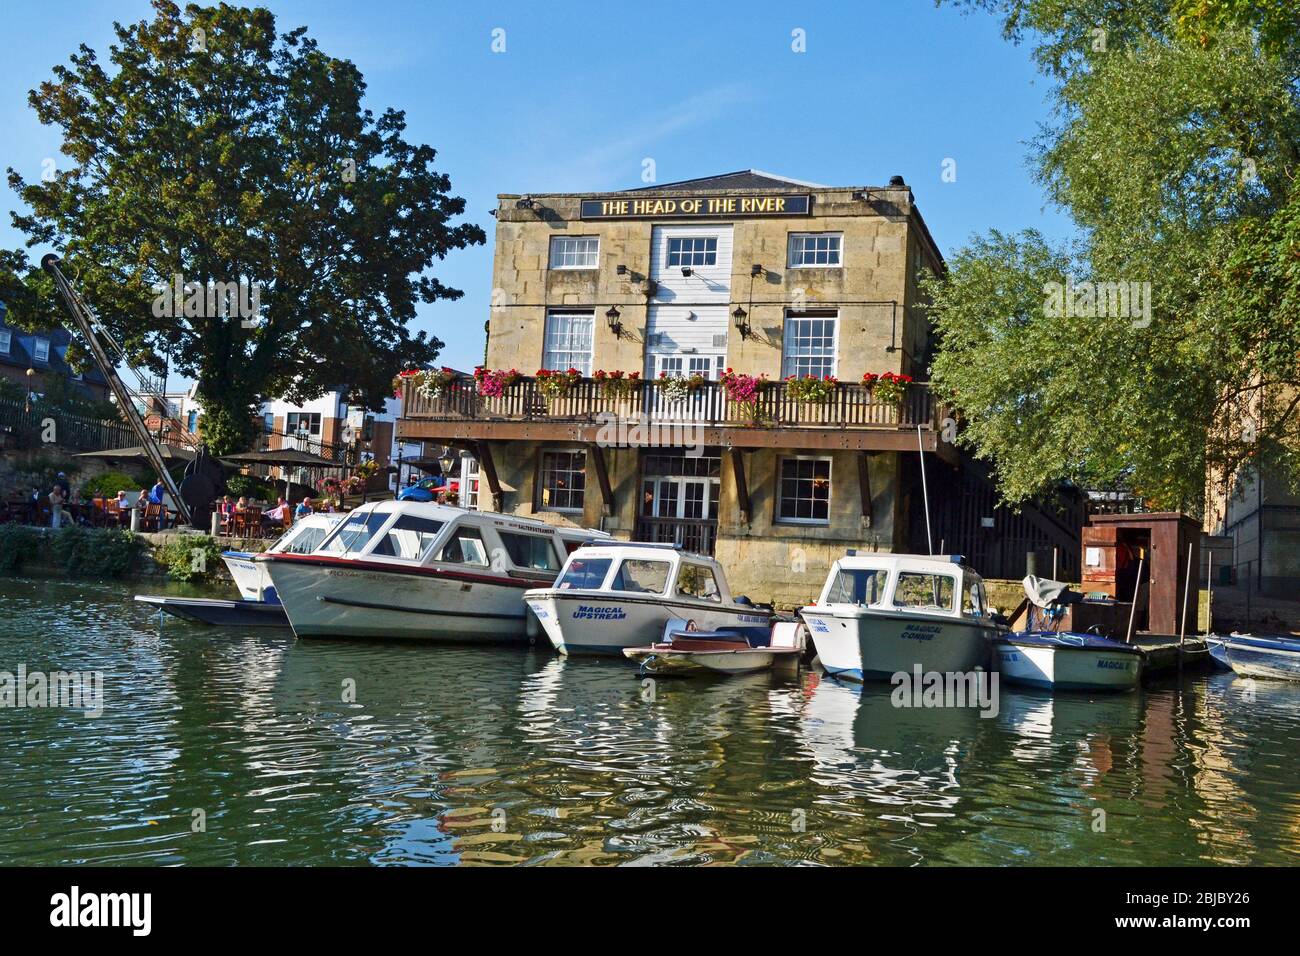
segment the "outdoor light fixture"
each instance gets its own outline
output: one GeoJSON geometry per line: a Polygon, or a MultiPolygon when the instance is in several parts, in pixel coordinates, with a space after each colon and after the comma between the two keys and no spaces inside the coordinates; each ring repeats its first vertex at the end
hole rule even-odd
{"type": "Polygon", "coordinates": [[[736,329],[740,332],[742,339],[747,339],[751,333],[751,328],[747,320],[748,314],[743,307],[738,306],[732,313],[736,329]]]}
{"type": "Polygon", "coordinates": [[[618,264],[616,267],[616,273],[619,275],[626,275],[628,272],[628,267],[624,264],[618,264]]]}
{"type": "Polygon", "coordinates": [[[758,263],[754,263],[751,267],[751,278],[760,276],[765,274],[767,272],[762,265],[758,263]]]}
{"type": "Polygon", "coordinates": [[[538,204],[530,195],[524,195],[516,201],[516,209],[535,209],[538,204]]]}
{"type": "Polygon", "coordinates": [[[692,267],[683,266],[681,268],[681,272],[684,277],[690,277],[693,273],[692,267]]]}
{"type": "Polygon", "coordinates": [[[623,328],[620,320],[621,314],[616,306],[611,306],[605,314],[609,328],[617,338],[622,335],[623,328]]]}
{"type": "Polygon", "coordinates": [[[456,459],[450,446],[445,447],[442,455],[438,459],[440,467],[444,476],[450,476],[452,472],[456,459]]]}

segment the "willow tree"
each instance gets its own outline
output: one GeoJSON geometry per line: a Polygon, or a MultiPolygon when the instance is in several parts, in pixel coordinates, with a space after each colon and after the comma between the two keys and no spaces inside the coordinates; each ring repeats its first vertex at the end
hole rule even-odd
{"type": "MultiPolygon", "coordinates": [[[[466,206],[434,166],[435,149],[406,141],[404,113],[389,108],[377,116],[363,106],[365,83],[354,63],[324,54],[302,28],[279,34],[273,14],[264,9],[186,6],[155,0],[153,19],[115,28],[107,66],[84,44],[28,97],[40,121],[61,131],[61,164],[31,183],[10,168],[8,181],[30,210],[12,217],[32,246],[53,247],[106,326],[134,359],[157,374],[166,364],[197,381],[204,437],[219,453],[235,450],[252,440],[254,407],[267,395],[307,399],[336,384],[351,385],[355,399],[377,408],[399,366],[432,362],[443,344],[437,338],[408,330],[418,304],[461,297],[428,272],[435,259],[486,238],[477,225],[455,222],[466,206]]],[[[62,316],[53,289],[24,251],[0,254],[0,294],[12,320],[28,327],[50,325],[62,316]]]]}
{"type": "Polygon", "coordinates": [[[972,5],[1002,10],[1008,36],[1034,38],[1036,60],[1054,82],[1054,116],[1033,144],[1032,167],[1047,196],[1071,217],[1078,230],[1070,244],[1049,242],[1035,232],[981,236],[952,257],[948,273],[929,282],[941,347],[932,372],[937,386],[968,423],[962,440],[995,465],[1005,498],[1018,502],[1063,479],[1085,484],[1123,479],[1156,505],[1194,510],[1200,505],[1207,473],[1232,475],[1243,465],[1268,457],[1275,471],[1300,481],[1300,417],[1293,412],[1300,376],[1300,63],[1295,26],[1237,3],[1064,0],[981,1],[972,5]]]}

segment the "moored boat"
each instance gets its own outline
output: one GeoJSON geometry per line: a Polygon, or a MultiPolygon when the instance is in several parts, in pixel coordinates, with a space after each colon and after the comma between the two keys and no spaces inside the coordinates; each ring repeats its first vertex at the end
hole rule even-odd
{"type": "Polygon", "coordinates": [[[742,597],[733,600],[721,566],[711,558],[681,551],[672,546],[644,543],[584,545],[570,555],[554,586],[531,589],[523,596],[555,648],[562,654],[583,653],[620,654],[624,648],[648,645],[661,637],[670,621],[679,618],[692,622],[698,631],[724,630],[759,639],[768,631],[771,609],[754,605],[742,597]]]}
{"type": "Polygon", "coordinates": [[[367,637],[444,641],[526,641],[528,637],[524,591],[539,584],[552,582],[563,564],[568,539],[609,537],[598,531],[561,530],[542,521],[413,501],[385,501],[364,505],[350,513],[312,554],[276,553],[255,555],[254,562],[264,564],[296,634],[301,637],[367,637]]]}
{"type": "Polygon", "coordinates": [[[804,649],[804,626],[798,622],[779,622],[773,625],[766,636],[758,636],[752,629],[705,631],[693,630],[687,620],[675,619],[666,624],[661,640],[648,646],[623,648],[623,655],[640,664],[643,673],[689,675],[706,673],[737,674],[776,669],[786,673],[795,672],[804,649]]]}
{"type": "MultiPolygon", "coordinates": [[[[266,570],[266,565],[253,561],[257,552],[227,550],[222,553],[222,559],[240,592],[244,600],[279,604],[278,598],[266,570]]],[[[315,513],[300,518],[275,541],[264,553],[309,553],[318,547],[344,515],[335,513],[315,513]]]]}
{"type": "Polygon", "coordinates": [[[1139,685],[1146,655],[1139,647],[1097,634],[1056,630],[1051,624],[1061,621],[1066,605],[1082,603],[1083,597],[1063,583],[1029,576],[1022,581],[1027,597],[1027,623],[1025,631],[1001,633],[994,640],[997,667],[1004,679],[1011,683],[1062,690],[1102,691],[1128,691],[1139,685]]]}
{"type": "Polygon", "coordinates": [[[1258,635],[1234,633],[1226,636],[1211,635],[1208,640],[1210,654],[1218,663],[1231,668],[1238,676],[1291,680],[1300,680],[1300,639],[1293,635],[1258,635]]]}
{"type": "Polygon", "coordinates": [[[982,578],[955,556],[930,556],[878,553],[860,555],[851,550],[833,564],[817,603],[800,610],[822,666],[830,674],[853,680],[891,679],[897,673],[912,673],[918,664],[925,673],[969,673],[989,666],[992,638],[1001,630],[988,607],[982,578]]]}

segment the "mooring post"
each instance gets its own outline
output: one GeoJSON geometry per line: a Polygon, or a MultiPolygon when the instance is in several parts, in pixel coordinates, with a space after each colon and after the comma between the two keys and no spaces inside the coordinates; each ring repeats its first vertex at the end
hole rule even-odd
{"type": "Polygon", "coordinates": [[[137,505],[131,509],[130,524],[130,531],[133,533],[139,533],[140,529],[141,508],[137,505]]]}
{"type": "Polygon", "coordinates": [[[217,511],[213,511],[211,515],[210,528],[210,535],[214,538],[218,536],[220,523],[220,513],[217,511]]]}
{"type": "Polygon", "coordinates": [[[1144,554],[1139,560],[1137,571],[1137,578],[1134,590],[1130,612],[1130,617],[1126,637],[1126,643],[1132,643],[1133,631],[1137,600],[1140,593],[1142,573],[1145,559],[1144,554]]]}

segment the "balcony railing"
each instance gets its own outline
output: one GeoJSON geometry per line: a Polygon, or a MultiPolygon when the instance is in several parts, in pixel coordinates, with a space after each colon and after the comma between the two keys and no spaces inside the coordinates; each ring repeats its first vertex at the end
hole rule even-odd
{"type": "Polygon", "coordinates": [[[671,401],[651,382],[642,382],[628,395],[616,397],[606,394],[600,381],[580,380],[561,396],[546,396],[536,378],[520,378],[496,398],[479,395],[473,378],[467,377],[451,382],[436,396],[425,395],[408,383],[403,386],[403,418],[449,422],[524,422],[599,423],[611,419],[690,423],[735,428],[786,428],[907,429],[934,427],[936,409],[927,383],[911,383],[899,404],[874,400],[872,391],[860,384],[840,384],[823,400],[802,400],[791,397],[784,382],[771,383],[759,391],[755,404],[745,405],[729,401],[722,383],[708,382],[693,390],[687,398],[671,401]]]}

